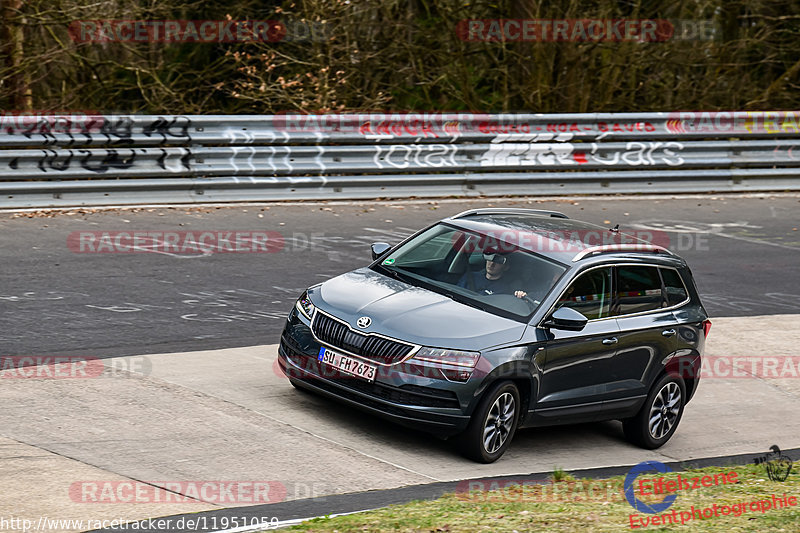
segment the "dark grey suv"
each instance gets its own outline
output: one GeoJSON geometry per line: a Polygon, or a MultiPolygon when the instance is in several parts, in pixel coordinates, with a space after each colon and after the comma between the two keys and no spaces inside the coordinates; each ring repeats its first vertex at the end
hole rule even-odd
{"type": "Polygon", "coordinates": [[[452,216],[416,233],[395,247],[380,242],[372,245],[374,263],[309,288],[298,300],[287,321],[279,346],[279,364],[294,386],[310,390],[405,425],[455,439],[465,454],[478,461],[493,462],[505,452],[517,428],[614,419],[622,420],[625,436],[643,448],[657,448],[674,434],[686,405],[697,389],[700,360],[710,325],[686,262],[664,248],[613,230],[573,220],[558,212],[517,209],[477,209],[452,216]]]}

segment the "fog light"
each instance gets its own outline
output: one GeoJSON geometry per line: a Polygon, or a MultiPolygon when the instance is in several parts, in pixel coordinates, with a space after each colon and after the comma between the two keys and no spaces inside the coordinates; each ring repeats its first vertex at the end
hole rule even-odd
{"type": "Polygon", "coordinates": [[[457,382],[464,382],[468,381],[471,376],[472,371],[468,370],[458,370],[442,369],[441,371],[447,380],[457,382]]]}

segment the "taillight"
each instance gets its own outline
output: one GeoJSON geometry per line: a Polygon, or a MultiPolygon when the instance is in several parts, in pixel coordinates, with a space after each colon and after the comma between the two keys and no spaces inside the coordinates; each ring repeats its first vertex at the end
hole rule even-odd
{"type": "Polygon", "coordinates": [[[707,339],[712,324],[710,320],[707,319],[702,322],[703,332],[704,330],[704,335],[707,339]]]}

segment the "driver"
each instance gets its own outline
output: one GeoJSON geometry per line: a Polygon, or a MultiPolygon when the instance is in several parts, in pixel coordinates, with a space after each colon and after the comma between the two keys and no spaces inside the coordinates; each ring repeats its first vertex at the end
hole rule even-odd
{"type": "Polygon", "coordinates": [[[488,295],[501,293],[506,294],[512,294],[518,298],[526,298],[527,292],[520,290],[515,290],[514,281],[511,277],[506,274],[510,267],[510,254],[490,251],[482,253],[485,260],[485,268],[479,271],[467,271],[458,282],[458,286],[483,294],[488,295]]]}

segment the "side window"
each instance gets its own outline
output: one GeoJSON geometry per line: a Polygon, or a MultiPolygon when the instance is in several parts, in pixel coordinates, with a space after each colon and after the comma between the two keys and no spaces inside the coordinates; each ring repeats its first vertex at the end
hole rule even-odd
{"type": "Polygon", "coordinates": [[[687,299],[688,295],[686,288],[679,274],[676,270],[669,268],[662,268],[660,269],[666,292],[667,305],[672,306],[676,305],[687,299]]]}
{"type": "Polygon", "coordinates": [[[662,307],[662,286],[657,267],[641,266],[618,266],[618,286],[617,290],[618,308],[616,314],[623,315],[644,312],[658,309],[662,307]]]}
{"type": "Polygon", "coordinates": [[[610,312],[611,290],[611,267],[594,269],[593,270],[580,275],[569,287],[559,300],[556,307],[569,307],[578,311],[591,320],[608,317],[610,312]]]}

